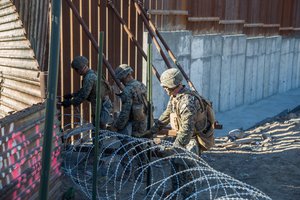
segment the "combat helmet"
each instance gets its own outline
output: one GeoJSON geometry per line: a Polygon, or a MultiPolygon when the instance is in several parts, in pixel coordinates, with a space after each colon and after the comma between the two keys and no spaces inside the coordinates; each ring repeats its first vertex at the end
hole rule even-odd
{"type": "Polygon", "coordinates": [[[174,88],[180,84],[182,82],[183,78],[182,74],[181,73],[178,69],[174,68],[172,68],[163,72],[160,78],[161,84],[162,87],[173,88],[174,88]]]}
{"type": "Polygon", "coordinates": [[[82,56],[78,56],[74,58],[71,64],[71,67],[76,70],[80,71],[83,67],[88,65],[88,59],[86,57],[82,56]]]}
{"type": "Polygon", "coordinates": [[[120,80],[127,77],[129,74],[133,72],[133,69],[127,64],[122,64],[118,66],[115,70],[115,74],[116,78],[120,80]]]}

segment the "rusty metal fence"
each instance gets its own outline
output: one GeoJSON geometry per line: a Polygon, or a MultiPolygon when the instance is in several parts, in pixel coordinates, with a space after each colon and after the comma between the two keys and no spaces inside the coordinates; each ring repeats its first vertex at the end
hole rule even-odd
{"type": "MultiPolygon", "coordinates": [[[[192,30],[194,34],[209,33],[221,33],[230,34],[243,33],[249,35],[277,35],[298,34],[300,30],[300,14],[296,11],[300,9],[300,2],[296,0],[266,0],[262,1],[258,0],[144,0],[143,5],[154,23],[160,30],[192,30]]],[[[105,35],[104,53],[107,59],[113,68],[122,63],[129,63],[135,70],[135,78],[141,80],[142,76],[142,56],[128,36],[121,25],[116,16],[104,0],[72,0],[73,3],[88,27],[93,36],[97,41],[99,31],[103,31],[105,35]]],[[[76,91],[81,87],[81,82],[80,78],[70,67],[70,63],[75,56],[80,55],[84,55],[89,59],[91,68],[95,69],[97,62],[97,51],[89,40],[66,1],[62,1],[62,8],[63,12],[61,28],[61,61],[59,91],[59,96],[76,91]]],[[[139,44],[142,45],[144,28],[142,21],[136,11],[132,0],[121,0],[117,1],[113,1],[116,8],[135,36],[139,44]]],[[[85,122],[90,121],[90,109],[88,104],[84,103],[79,109],[72,108],[63,110],[63,115],[70,114],[71,118],[62,120],[63,125],[80,121],[73,116],[77,113],[85,122]]],[[[113,85],[113,82],[106,69],[103,69],[108,79],[113,85]]]]}
{"type": "MultiPolygon", "coordinates": [[[[300,1],[296,0],[266,0],[262,1],[258,0],[144,0],[143,5],[154,23],[160,30],[192,30],[194,34],[209,33],[223,33],[228,34],[243,33],[250,35],[298,34],[300,31],[300,11],[300,1]]],[[[132,42],[115,15],[105,0],[71,0],[88,26],[88,29],[97,41],[99,31],[105,32],[105,54],[107,59],[113,68],[122,63],[129,63],[135,70],[135,78],[141,80],[142,76],[142,56],[132,42]]],[[[70,63],[75,56],[80,55],[84,55],[89,59],[91,68],[95,69],[97,62],[97,50],[93,46],[66,2],[62,0],[61,46],[60,63],[59,92],[59,96],[76,91],[80,88],[81,84],[80,78],[70,67],[70,63]]],[[[23,1],[21,0],[12,0],[18,11],[32,48],[38,61],[40,71],[47,71],[47,58],[49,23],[49,0],[44,1],[34,0],[23,1]]],[[[142,45],[144,28],[142,20],[138,15],[132,0],[121,0],[117,1],[113,1],[116,8],[135,36],[139,44],[142,45]]],[[[77,113],[83,121],[90,121],[90,109],[88,104],[84,103],[79,109],[67,109],[62,111],[63,115],[71,114],[69,119],[63,117],[62,122],[63,126],[72,122],[79,122],[73,115],[77,113]]],[[[103,69],[108,79],[113,85],[113,82],[106,69],[103,69]]]]}
{"type": "MultiPolygon", "coordinates": [[[[134,77],[140,80],[142,76],[142,57],[126,33],[112,10],[107,6],[106,1],[90,0],[73,0],[72,3],[73,3],[95,39],[98,40],[98,34],[101,30],[105,33],[104,42],[104,53],[107,59],[112,66],[114,68],[123,63],[128,63],[133,67],[135,72],[134,77]]],[[[61,63],[59,82],[59,96],[76,91],[81,87],[81,78],[71,69],[70,64],[73,58],[78,55],[86,56],[89,60],[89,66],[95,71],[97,64],[97,51],[93,46],[78,21],[73,12],[68,5],[66,1],[62,1],[62,5],[61,42],[61,63]]],[[[114,1],[116,8],[128,25],[131,31],[135,36],[139,44],[142,45],[143,37],[143,28],[142,21],[138,17],[132,2],[128,0],[122,0],[118,1],[114,1]]],[[[80,119],[85,122],[90,122],[90,108],[88,103],[83,103],[79,109],[75,108],[65,109],[61,112],[65,116],[71,114],[69,118],[63,118],[62,121],[63,127],[71,122],[71,124],[80,122],[80,119]],[[78,114],[80,117],[74,117],[74,114],[78,114]]],[[[103,70],[111,84],[114,84],[105,67],[103,70]]]]}
{"type": "Polygon", "coordinates": [[[214,0],[145,0],[145,6],[153,19],[160,30],[177,30],[186,29],[191,30],[195,33],[229,33],[227,34],[243,33],[249,35],[274,35],[278,34],[285,35],[295,34],[299,35],[300,27],[300,1],[296,0],[214,0]]]}

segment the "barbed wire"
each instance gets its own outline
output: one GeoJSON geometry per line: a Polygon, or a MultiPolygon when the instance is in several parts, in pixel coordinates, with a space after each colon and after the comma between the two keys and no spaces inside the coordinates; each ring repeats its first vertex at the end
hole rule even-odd
{"type": "MultiPolygon", "coordinates": [[[[182,148],[174,148],[171,142],[164,140],[159,144],[155,144],[153,140],[136,138],[105,130],[99,131],[99,145],[100,147],[98,157],[98,178],[97,199],[158,199],[221,199],[271,199],[268,196],[259,190],[247,184],[237,180],[210,167],[202,158],[195,154],[182,148]],[[149,156],[151,151],[151,158],[149,156]]],[[[81,142],[75,142],[67,147],[64,153],[64,159],[63,170],[90,200],[92,196],[93,161],[94,155],[93,142],[92,138],[81,139],[81,142]]],[[[82,132],[88,132],[92,131],[84,129],[82,132]]]]}

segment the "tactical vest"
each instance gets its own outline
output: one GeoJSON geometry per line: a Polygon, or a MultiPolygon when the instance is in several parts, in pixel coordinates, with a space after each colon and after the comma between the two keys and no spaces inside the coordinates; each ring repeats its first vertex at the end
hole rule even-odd
{"type": "Polygon", "coordinates": [[[133,87],[131,91],[133,96],[132,113],[133,120],[138,121],[142,121],[146,120],[147,116],[147,102],[144,91],[139,87],[133,87]]]}
{"type": "MultiPolygon", "coordinates": [[[[200,145],[202,151],[205,151],[210,149],[214,144],[214,130],[215,116],[210,102],[195,92],[193,91],[188,91],[188,92],[184,94],[188,94],[192,95],[197,98],[200,105],[200,107],[197,112],[195,116],[195,128],[194,132],[200,145]]],[[[170,122],[172,129],[179,130],[181,126],[179,119],[178,121],[179,111],[179,107],[178,105],[179,101],[175,98],[174,98],[172,103],[175,107],[175,112],[170,113],[170,122]]],[[[174,111],[173,107],[172,110],[174,111]]]]}

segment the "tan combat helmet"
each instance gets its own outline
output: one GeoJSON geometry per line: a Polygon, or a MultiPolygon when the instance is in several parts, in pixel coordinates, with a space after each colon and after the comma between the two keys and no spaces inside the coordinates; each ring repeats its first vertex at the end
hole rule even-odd
{"type": "Polygon", "coordinates": [[[133,72],[133,69],[127,64],[122,64],[118,66],[115,70],[115,74],[116,78],[120,80],[127,77],[129,74],[133,72]]]}
{"type": "Polygon", "coordinates": [[[166,87],[171,89],[176,87],[177,86],[182,82],[183,78],[182,74],[181,73],[178,69],[174,68],[172,68],[163,72],[160,78],[161,84],[162,87],[166,87]]]}
{"type": "Polygon", "coordinates": [[[74,58],[71,64],[71,67],[76,70],[80,71],[83,67],[88,65],[88,59],[86,57],[82,56],[78,56],[74,58]]]}

